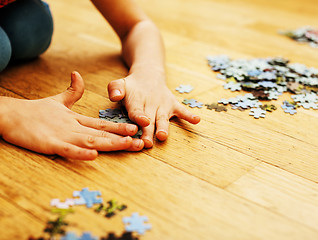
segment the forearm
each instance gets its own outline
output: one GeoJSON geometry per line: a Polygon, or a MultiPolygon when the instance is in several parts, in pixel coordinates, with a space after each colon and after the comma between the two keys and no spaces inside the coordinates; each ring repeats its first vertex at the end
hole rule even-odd
{"type": "Polygon", "coordinates": [[[155,72],[160,74],[165,75],[165,64],[164,47],[162,39],[159,31],[152,21],[148,20],[144,20],[137,23],[125,37],[122,41],[122,54],[124,59],[126,63],[130,69],[130,73],[137,71],[150,71],[155,72]]]}

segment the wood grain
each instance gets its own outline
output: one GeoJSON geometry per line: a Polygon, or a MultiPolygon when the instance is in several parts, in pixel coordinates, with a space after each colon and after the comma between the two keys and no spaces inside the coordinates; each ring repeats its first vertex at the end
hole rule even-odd
{"type": "MultiPolygon", "coordinates": [[[[26,239],[31,235],[41,237],[47,221],[57,216],[50,213],[50,199],[55,198],[65,199],[72,197],[73,191],[88,187],[92,190],[100,190],[105,201],[115,198],[121,203],[127,204],[129,208],[110,220],[85,207],[75,207],[75,213],[66,217],[70,225],[67,229],[79,234],[84,231],[91,231],[94,236],[105,236],[108,231],[120,235],[124,229],[121,218],[135,212],[148,216],[153,229],[139,239],[163,240],[198,239],[262,239],[267,240],[318,239],[318,133],[318,110],[299,110],[295,116],[286,115],[280,108],[263,119],[256,120],[244,112],[231,110],[219,113],[205,109],[192,109],[203,118],[199,125],[194,126],[175,119],[171,121],[169,139],[165,142],[156,141],[153,148],[137,153],[122,152],[102,153],[94,162],[85,162],[66,160],[56,156],[41,155],[12,145],[0,139],[1,174],[0,179],[0,213],[1,239],[26,239]]],[[[238,95],[223,89],[221,80],[208,67],[205,59],[207,55],[227,54],[232,58],[245,58],[281,56],[309,66],[318,67],[318,50],[291,40],[278,34],[278,30],[286,30],[308,25],[318,28],[318,6],[314,0],[295,1],[235,0],[136,0],[160,29],[166,46],[168,86],[180,102],[185,98],[194,98],[205,103],[210,103],[238,95]],[[179,84],[190,84],[195,88],[189,95],[182,95],[174,90],[179,84]]],[[[82,99],[74,105],[73,111],[97,118],[99,109],[118,106],[108,100],[106,88],[109,81],[125,76],[127,70],[120,57],[120,42],[112,30],[88,0],[48,0],[54,17],[55,31],[52,44],[47,52],[34,61],[10,67],[0,75],[0,94],[19,98],[34,99],[50,96],[59,93],[68,87],[71,71],[78,70],[85,80],[86,90],[82,99]]],[[[276,104],[290,98],[289,94],[283,94],[276,104]]]]}

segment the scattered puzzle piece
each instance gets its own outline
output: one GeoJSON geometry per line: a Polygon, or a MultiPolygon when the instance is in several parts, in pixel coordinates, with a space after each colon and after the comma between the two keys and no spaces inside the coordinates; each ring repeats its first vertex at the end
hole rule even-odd
{"type": "Polygon", "coordinates": [[[198,100],[192,99],[184,99],[182,103],[186,105],[188,105],[192,108],[197,107],[197,108],[201,108],[203,107],[203,103],[196,101],[198,100]]]}
{"type": "Polygon", "coordinates": [[[278,108],[274,105],[272,104],[270,105],[267,104],[260,106],[260,108],[266,111],[271,112],[277,109],[278,108]]]}
{"type": "Polygon", "coordinates": [[[65,209],[69,208],[69,207],[74,205],[74,199],[68,198],[64,201],[66,202],[60,202],[60,199],[55,198],[57,199],[52,199],[50,203],[50,205],[56,207],[56,208],[65,209]]]}
{"type": "Polygon", "coordinates": [[[104,211],[106,212],[105,216],[108,218],[109,218],[115,215],[115,211],[117,210],[122,211],[126,209],[127,207],[126,205],[122,204],[123,205],[118,205],[117,201],[115,199],[111,199],[113,200],[108,201],[108,207],[105,207],[102,203],[95,209],[95,213],[96,212],[100,213],[98,212],[104,211]]]}
{"type": "Polygon", "coordinates": [[[44,232],[46,232],[52,237],[53,237],[58,234],[63,234],[65,233],[65,229],[63,227],[68,225],[68,223],[64,221],[64,217],[58,217],[55,221],[51,221],[51,220],[47,222],[47,225],[45,229],[44,228],[44,232]]]}
{"type": "Polygon", "coordinates": [[[101,240],[136,240],[140,239],[138,237],[134,237],[132,233],[133,232],[125,232],[121,235],[123,236],[117,237],[116,237],[114,233],[109,233],[107,238],[103,237],[102,236],[101,240]]]}
{"type": "Polygon", "coordinates": [[[70,213],[74,213],[74,210],[71,208],[55,208],[51,209],[51,212],[59,215],[61,216],[59,217],[64,217],[68,214],[70,213]]]}
{"type": "Polygon", "coordinates": [[[129,232],[137,231],[139,234],[144,234],[146,230],[150,230],[152,225],[143,223],[149,220],[147,216],[139,216],[139,214],[137,213],[133,213],[131,217],[125,217],[123,218],[123,222],[125,225],[125,230],[129,232]]]}
{"type": "Polygon", "coordinates": [[[223,106],[216,103],[211,103],[213,104],[205,104],[206,107],[207,105],[207,109],[211,110],[213,109],[218,112],[225,111],[227,111],[227,108],[223,106]]]}
{"type": "Polygon", "coordinates": [[[67,232],[66,235],[61,237],[61,240],[78,240],[78,238],[76,234],[72,232],[67,232]]]}
{"type": "Polygon", "coordinates": [[[91,208],[93,205],[94,204],[102,203],[102,198],[97,198],[97,196],[101,196],[101,192],[99,191],[89,191],[88,188],[84,188],[80,191],[74,191],[73,193],[73,197],[79,197],[79,199],[75,199],[74,203],[76,204],[74,205],[85,205],[89,208],[91,208]]]}
{"type": "Polygon", "coordinates": [[[262,108],[252,108],[250,111],[249,115],[254,116],[254,118],[259,119],[257,118],[263,117],[261,118],[265,118],[266,112],[267,111],[260,109],[262,108]]]}
{"type": "Polygon", "coordinates": [[[230,89],[232,91],[239,91],[243,88],[241,88],[241,84],[239,83],[231,82],[229,82],[223,85],[224,87],[224,89],[230,89]]]}
{"type": "Polygon", "coordinates": [[[180,85],[180,86],[176,88],[176,92],[177,91],[180,93],[188,93],[192,91],[193,89],[194,88],[190,85],[180,85]]]}
{"type": "Polygon", "coordinates": [[[97,237],[93,237],[90,232],[84,232],[80,238],[77,239],[80,240],[98,240],[98,238],[97,237]]]}

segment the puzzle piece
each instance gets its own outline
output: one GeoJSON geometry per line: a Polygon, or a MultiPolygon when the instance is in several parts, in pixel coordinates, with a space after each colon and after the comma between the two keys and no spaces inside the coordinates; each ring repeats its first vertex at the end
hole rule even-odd
{"type": "Polygon", "coordinates": [[[122,116],[123,115],[121,109],[113,109],[109,108],[105,110],[100,110],[99,112],[99,116],[105,118],[113,118],[117,116],[118,117],[122,116]]]}
{"type": "Polygon", "coordinates": [[[318,110],[318,104],[317,104],[313,102],[304,102],[306,103],[301,102],[300,104],[299,102],[299,105],[306,109],[308,109],[312,108],[316,110],[317,108],[318,110]]]}
{"type": "Polygon", "coordinates": [[[204,105],[208,107],[206,108],[210,110],[215,109],[215,111],[219,112],[223,111],[227,111],[227,108],[216,103],[211,103],[213,104],[206,104],[204,105]]]}
{"type": "Polygon", "coordinates": [[[65,209],[69,208],[69,207],[74,205],[74,199],[68,198],[64,201],[66,202],[60,202],[60,199],[55,198],[57,199],[52,199],[50,203],[50,205],[56,207],[56,208],[65,209]]]}
{"type": "Polygon", "coordinates": [[[181,85],[175,89],[180,93],[188,93],[192,91],[193,89],[194,88],[190,85],[181,85]]]}
{"type": "Polygon", "coordinates": [[[84,232],[80,238],[77,239],[80,240],[98,240],[98,238],[97,237],[93,237],[90,232],[84,232]]]}
{"type": "Polygon", "coordinates": [[[230,102],[228,100],[223,98],[224,99],[219,100],[218,103],[223,103],[221,104],[226,105],[230,102]]]}
{"type": "Polygon", "coordinates": [[[79,199],[75,199],[75,205],[85,205],[89,208],[91,208],[93,205],[94,204],[102,203],[102,198],[97,198],[97,196],[101,196],[101,192],[99,191],[89,191],[88,188],[84,188],[80,191],[74,191],[73,193],[73,197],[79,197],[79,199]]]}
{"type": "Polygon", "coordinates": [[[203,107],[203,103],[199,102],[198,101],[194,99],[189,99],[191,100],[187,99],[184,99],[182,103],[186,105],[188,105],[192,108],[197,107],[197,108],[201,108],[203,107]]]}
{"type": "Polygon", "coordinates": [[[262,108],[252,108],[250,111],[249,115],[252,116],[257,119],[261,117],[264,118],[265,118],[266,112],[267,111],[260,109],[262,108]]]}
{"type": "Polygon", "coordinates": [[[270,100],[274,100],[273,99],[277,100],[279,95],[281,94],[279,92],[274,90],[269,90],[271,91],[264,91],[265,94],[268,94],[268,97],[266,97],[270,100]]]}
{"type": "Polygon", "coordinates": [[[64,221],[64,216],[62,217],[58,217],[55,221],[51,221],[51,220],[47,222],[47,225],[43,232],[45,232],[49,233],[50,236],[53,237],[58,234],[63,234],[65,233],[65,229],[63,229],[63,227],[68,225],[68,223],[64,221]]]}
{"type": "Polygon", "coordinates": [[[71,232],[67,232],[66,235],[61,238],[61,240],[98,240],[98,238],[97,237],[93,237],[90,232],[84,232],[81,237],[77,237],[77,235],[75,233],[71,232]]]}
{"type": "Polygon", "coordinates": [[[150,230],[152,225],[143,223],[149,220],[147,216],[139,216],[139,214],[137,213],[133,213],[131,217],[125,217],[123,218],[123,222],[125,225],[125,230],[129,232],[137,231],[139,234],[144,234],[146,230],[150,230]]]}
{"type": "Polygon", "coordinates": [[[71,208],[55,208],[51,209],[51,212],[59,215],[61,216],[59,217],[64,217],[68,214],[70,213],[74,213],[74,210],[71,208]]]}
{"type": "Polygon", "coordinates": [[[231,82],[229,82],[223,85],[224,89],[230,89],[232,91],[239,91],[243,88],[241,88],[241,84],[239,83],[231,82]]]}
{"type": "Polygon", "coordinates": [[[126,205],[122,204],[123,205],[118,205],[117,201],[115,199],[111,199],[113,200],[108,201],[108,207],[106,207],[102,204],[100,204],[100,206],[95,209],[95,212],[99,212],[98,213],[102,211],[106,211],[105,217],[109,218],[115,215],[115,211],[117,210],[122,211],[126,209],[127,207],[126,205]]]}
{"type": "Polygon", "coordinates": [[[116,237],[114,233],[109,233],[107,238],[102,237],[101,240],[136,240],[140,239],[138,237],[134,237],[132,233],[133,232],[124,232],[120,237],[116,237]]]}
{"type": "Polygon", "coordinates": [[[277,86],[277,84],[270,81],[260,81],[262,82],[258,82],[258,85],[263,87],[266,88],[276,88],[277,86]]]}
{"type": "Polygon", "coordinates": [[[66,235],[61,237],[61,240],[78,240],[78,238],[76,234],[72,232],[67,232],[66,235]]]}
{"type": "MultiPolygon", "coordinates": [[[[123,123],[136,124],[130,120],[128,116],[126,116],[125,111],[122,109],[107,109],[105,110],[99,110],[99,118],[109,121],[117,123],[123,123]]],[[[143,132],[140,128],[138,131],[132,138],[140,138],[143,132]]]]}
{"type": "Polygon", "coordinates": [[[272,104],[270,105],[267,104],[260,106],[260,108],[266,111],[271,112],[277,109],[278,108],[274,105],[272,104]]]}

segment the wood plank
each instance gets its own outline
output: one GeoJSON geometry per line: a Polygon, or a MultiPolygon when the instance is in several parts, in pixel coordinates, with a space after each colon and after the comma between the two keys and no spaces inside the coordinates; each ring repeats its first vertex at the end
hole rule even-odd
{"type": "MultiPolygon", "coordinates": [[[[2,156],[10,155],[2,164],[5,174],[1,176],[1,181],[6,185],[11,183],[11,179],[19,175],[15,186],[6,196],[13,196],[14,202],[20,211],[31,212],[35,218],[42,220],[44,227],[46,219],[51,218],[49,211],[49,199],[57,197],[63,199],[71,196],[72,191],[84,187],[101,190],[102,194],[106,199],[114,197],[129,206],[124,216],[136,211],[142,214],[146,212],[154,228],[145,235],[145,239],[178,239],[181,235],[183,239],[191,239],[195,238],[206,239],[216,238],[229,239],[303,239],[313,239],[317,236],[318,232],[301,224],[297,223],[238,197],[172,167],[142,153],[137,154],[137,156],[126,153],[105,154],[95,161],[88,163],[56,160],[53,162],[33,154],[26,154],[27,160],[24,155],[15,151],[9,147],[0,150],[2,156]],[[9,171],[13,164],[15,171],[9,171]],[[195,192],[201,193],[193,198],[195,192]],[[23,188],[23,192],[17,190],[23,188]]],[[[100,236],[111,230],[120,233],[123,227],[118,218],[113,221],[108,221],[101,217],[96,217],[96,213],[84,207],[75,207],[76,213],[69,217],[69,222],[74,221],[70,227],[78,232],[89,230],[95,235],[100,236]]],[[[9,218],[2,219],[8,227],[3,236],[6,240],[14,234],[16,222],[9,218]]],[[[30,234],[37,236],[43,230],[37,225],[29,228],[24,228],[18,231],[23,236],[30,234]]]]}
{"type": "Polygon", "coordinates": [[[233,183],[226,188],[226,190],[252,202],[256,203],[271,211],[282,215],[317,230],[318,228],[316,223],[318,219],[318,194],[317,196],[318,188],[317,184],[300,177],[296,176],[271,165],[265,164],[262,163],[233,183]]]}

